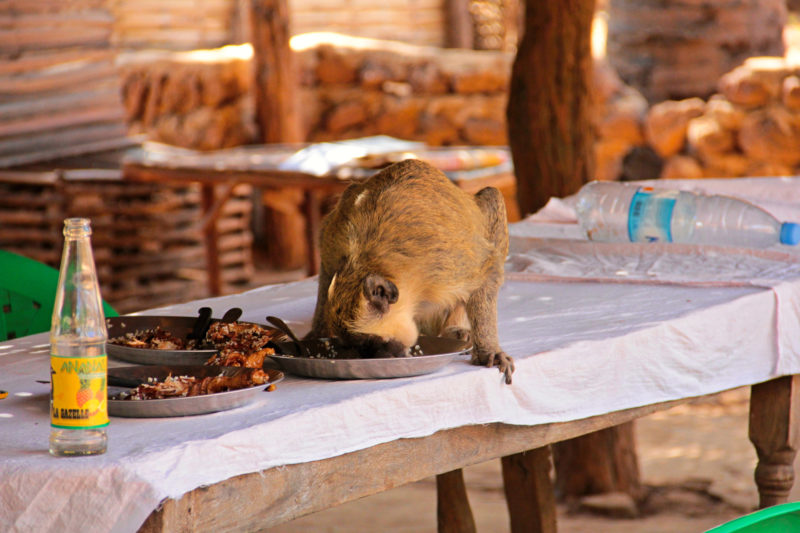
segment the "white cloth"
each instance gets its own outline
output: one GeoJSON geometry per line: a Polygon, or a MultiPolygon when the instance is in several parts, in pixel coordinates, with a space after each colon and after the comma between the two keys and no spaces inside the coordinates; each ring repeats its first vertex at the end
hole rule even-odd
{"type": "Polygon", "coordinates": [[[289,157],[277,167],[282,170],[296,170],[319,176],[323,176],[337,167],[369,155],[378,155],[424,148],[424,143],[402,140],[387,136],[380,135],[376,136],[353,139],[342,141],[313,144],[300,150],[289,157]]]}
{"type": "MultiPolygon", "coordinates": [[[[800,280],[790,268],[777,281],[778,292],[760,286],[577,282],[573,279],[533,281],[524,278],[532,272],[509,272],[498,302],[500,342],[517,363],[512,385],[505,385],[498,370],[476,367],[461,359],[430,375],[387,380],[322,381],[288,376],[278,387],[244,408],[202,416],[164,419],[111,419],[108,451],[105,455],[66,459],[47,454],[49,386],[35,381],[48,379],[47,334],[0,343],[0,389],[9,391],[9,397],[0,401],[0,531],[135,531],[164,498],[176,498],[193,489],[239,475],[276,466],[328,458],[396,439],[426,436],[447,428],[496,422],[529,425],[572,420],[652,403],[701,395],[766,380],[779,374],[800,373],[800,280]],[[776,306],[776,293],[787,302],[776,306]]],[[[308,329],[316,295],[315,279],[265,287],[238,295],[196,301],[154,310],[147,314],[194,315],[199,306],[209,305],[218,317],[232,305],[244,309],[243,320],[262,322],[268,314],[282,317],[300,334],[308,329]]]]}
{"type": "MultiPolygon", "coordinates": [[[[578,225],[575,210],[575,196],[564,199],[551,198],[545,207],[522,223],[511,227],[512,241],[506,272],[509,279],[535,281],[594,281],[610,283],[678,284],[696,286],[759,286],[769,288],[774,292],[776,303],[776,333],[780,338],[779,347],[800,348],[800,340],[795,332],[795,317],[800,301],[792,282],[800,277],[800,247],[777,244],[767,249],[757,249],[720,246],[655,243],[612,243],[587,241],[578,225]]],[[[688,190],[704,194],[719,194],[737,197],[755,204],[782,221],[800,222],[800,179],[783,177],[779,178],[760,178],[689,180],[661,180],[635,183],[666,189],[688,190]]],[[[780,364],[777,372],[784,373],[780,364]]]]}

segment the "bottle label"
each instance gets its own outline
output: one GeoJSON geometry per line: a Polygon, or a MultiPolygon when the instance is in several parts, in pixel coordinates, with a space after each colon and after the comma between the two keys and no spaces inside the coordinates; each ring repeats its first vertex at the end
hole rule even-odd
{"type": "Polygon", "coordinates": [[[51,427],[65,429],[93,429],[107,426],[109,422],[107,410],[107,356],[105,354],[92,357],[66,357],[51,355],[51,427]]]}
{"type": "Polygon", "coordinates": [[[671,221],[678,191],[657,191],[649,187],[642,187],[634,195],[631,201],[628,220],[628,234],[631,242],[672,242],[671,227],[671,221]]]}

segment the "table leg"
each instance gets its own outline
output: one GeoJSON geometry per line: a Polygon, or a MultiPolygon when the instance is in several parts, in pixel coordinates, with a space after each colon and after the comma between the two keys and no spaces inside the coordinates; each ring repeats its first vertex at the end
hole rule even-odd
{"type": "Polygon", "coordinates": [[[204,184],[201,189],[202,191],[202,203],[203,213],[209,215],[205,221],[203,229],[205,241],[206,263],[210,296],[217,296],[222,294],[221,269],[219,260],[218,245],[217,217],[214,215],[215,205],[217,204],[215,186],[210,184],[204,184]]]}
{"type": "Polygon", "coordinates": [[[321,205],[320,192],[313,190],[306,190],[305,195],[304,209],[306,221],[308,262],[307,265],[307,274],[310,276],[316,275],[319,271],[320,259],[320,252],[318,243],[321,221],[321,205]]]}
{"type": "Polygon", "coordinates": [[[556,533],[556,508],[553,484],[550,477],[551,464],[549,447],[545,446],[516,454],[502,457],[501,462],[506,500],[509,511],[511,528],[512,533],[556,533]]]}
{"type": "Polygon", "coordinates": [[[757,452],[758,462],[755,472],[755,479],[759,493],[759,509],[786,502],[794,481],[794,469],[793,465],[797,450],[798,436],[796,416],[800,399],[798,392],[799,375],[782,377],[763,383],[751,386],[751,393],[749,423],[749,437],[757,452]]]}
{"type": "Polygon", "coordinates": [[[438,533],[476,533],[476,528],[474,520],[469,504],[463,477],[463,470],[458,469],[436,476],[437,492],[437,511],[438,533]]]}

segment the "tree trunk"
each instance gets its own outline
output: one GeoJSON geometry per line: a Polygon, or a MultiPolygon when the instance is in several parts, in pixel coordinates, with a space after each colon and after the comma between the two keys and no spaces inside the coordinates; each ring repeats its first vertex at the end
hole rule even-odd
{"type": "Polygon", "coordinates": [[[560,500],[570,502],[586,495],[613,492],[623,492],[628,494],[638,503],[643,496],[639,473],[632,422],[623,424],[558,443],[553,446],[554,462],[556,473],[556,492],[560,500]]]}
{"type": "Polygon", "coordinates": [[[509,141],[517,178],[517,196],[522,215],[530,214],[545,205],[550,197],[561,197],[574,193],[585,183],[592,179],[594,168],[593,145],[594,135],[590,123],[590,87],[592,74],[591,31],[595,0],[575,0],[545,1],[527,0],[525,8],[525,28],[512,69],[507,110],[509,141]]]}
{"type": "MultiPolygon", "coordinates": [[[[554,2],[527,0],[525,8],[525,29],[512,70],[507,116],[509,140],[517,178],[517,196],[522,215],[530,214],[545,205],[550,197],[562,197],[575,193],[585,183],[593,179],[594,167],[593,146],[595,136],[590,123],[591,102],[589,91],[592,73],[591,31],[595,0],[565,0],[554,2]]],[[[557,473],[556,488],[562,498],[571,499],[587,494],[617,491],[626,492],[638,500],[641,493],[632,422],[554,445],[554,459],[557,473]]]]}

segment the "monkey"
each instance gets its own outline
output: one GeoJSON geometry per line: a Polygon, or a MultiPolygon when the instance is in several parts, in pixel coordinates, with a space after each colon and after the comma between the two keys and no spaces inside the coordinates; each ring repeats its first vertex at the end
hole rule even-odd
{"type": "Polygon", "coordinates": [[[475,365],[497,366],[509,385],[514,368],[513,359],[500,348],[497,330],[497,294],[503,282],[504,264],[508,249],[508,234],[505,202],[497,188],[487,187],[473,195],[461,189],[436,167],[417,159],[407,159],[388,166],[367,179],[351,183],[342,194],[335,206],[322,220],[319,240],[321,261],[316,304],[311,329],[305,338],[337,337],[347,344],[357,348],[362,357],[406,357],[420,334],[446,336],[473,341],[471,361],[475,365]]]}

